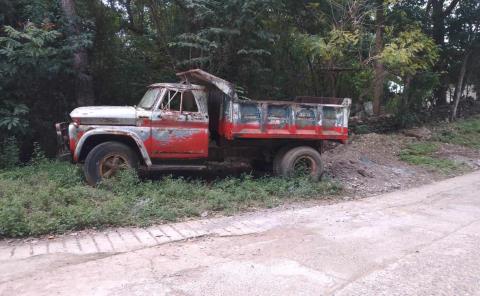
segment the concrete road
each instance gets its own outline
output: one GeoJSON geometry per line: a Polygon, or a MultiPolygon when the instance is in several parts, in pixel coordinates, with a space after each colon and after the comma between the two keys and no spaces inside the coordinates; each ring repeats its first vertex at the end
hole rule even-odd
{"type": "MultiPolygon", "coordinates": [[[[91,237],[96,247],[88,252],[68,246],[67,242],[62,241],[63,247],[56,251],[46,242],[46,251],[35,251],[31,248],[27,255],[19,256],[17,251],[26,246],[18,245],[13,248],[4,242],[0,247],[0,295],[321,295],[480,295],[480,171],[471,174],[413,189],[344,203],[283,211],[266,211],[194,224],[175,224],[170,227],[182,237],[176,241],[173,234],[163,240],[142,238],[133,230],[124,229],[120,233],[130,232],[137,242],[135,246],[126,242],[121,252],[115,243],[109,243],[112,251],[101,251],[103,245],[97,242],[100,232],[91,237]]],[[[149,229],[146,233],[156,231],[163,234],[167,229],[149,229]]],[[[161,234],[149,237],[162,238],[161,234]]]]}

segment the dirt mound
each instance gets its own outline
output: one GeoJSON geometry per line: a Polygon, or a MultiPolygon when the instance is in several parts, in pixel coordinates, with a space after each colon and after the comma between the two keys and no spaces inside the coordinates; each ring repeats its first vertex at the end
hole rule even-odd
{"type": "Polygon", "coordinates": [[[325,163],[326,175],[342,184],[349,193],[355,196],[366,196],[378,194],[394,190],[406,188],[427,183],[442,177],[438,174],[419,167],[410,165],[398,160],[398,155],[402,147],[415,140],[400,134],[392,134],[390,135],[371,133],[369,134],[353,136],[350,144],[344,145],[339,145],[325,152],[323,156],[325,163]]]}

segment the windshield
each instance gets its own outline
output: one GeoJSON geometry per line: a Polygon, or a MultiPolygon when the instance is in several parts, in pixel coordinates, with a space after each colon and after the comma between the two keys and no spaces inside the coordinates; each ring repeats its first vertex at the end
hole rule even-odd
{"type": "Polygon", "coordinates": [[[143,109],[148,109],[146,110],[152,109],[155,102],[161,90],[161,88],[152,88],[148,90],[143,97],[138,106],[139,107],[143,109]]]}

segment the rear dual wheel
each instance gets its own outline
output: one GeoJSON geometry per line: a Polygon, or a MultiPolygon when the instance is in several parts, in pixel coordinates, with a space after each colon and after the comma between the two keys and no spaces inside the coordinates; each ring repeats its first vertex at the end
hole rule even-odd
{"type": "Polygon", "coordinates": [[[323,173],[323,165],[320,154],[318,151],[308,146],[301,146],[288,149],[280,149],[274,160],[273,168],[276,175],[286,177],[308,176],[314,181],[320,180],[323,173]]]}

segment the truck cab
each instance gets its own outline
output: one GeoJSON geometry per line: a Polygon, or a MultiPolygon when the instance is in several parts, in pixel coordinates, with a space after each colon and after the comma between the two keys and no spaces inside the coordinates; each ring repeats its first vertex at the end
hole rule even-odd
{"type": "Polygon", "coordinates": [[[159,83],[150,86],[147,92],[136,108],[137,114],[137,127],[147,127],[150,131],[149,137],[144,143],[150,157],[154,159],[187,159],[204,158],[208,157],[209,131],[209,121],[206,100],[207,94],[205,88],[197,85],[173,84],[166,84],[159,83]]]}

